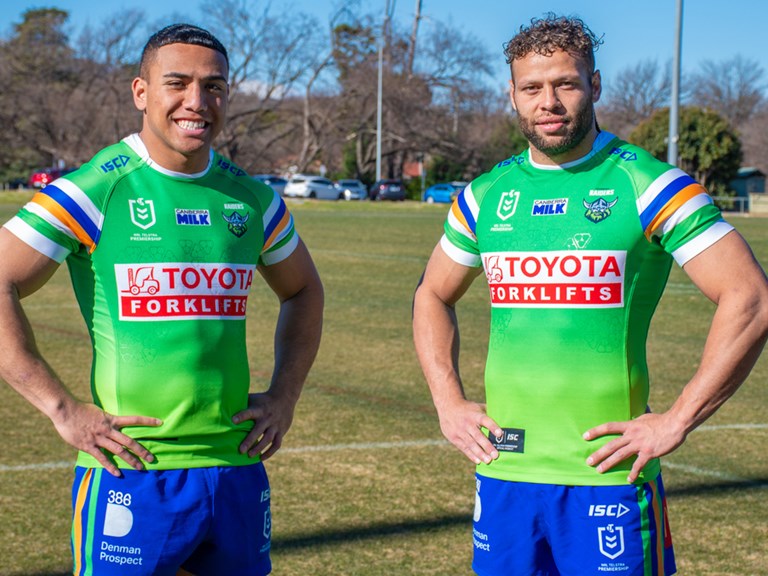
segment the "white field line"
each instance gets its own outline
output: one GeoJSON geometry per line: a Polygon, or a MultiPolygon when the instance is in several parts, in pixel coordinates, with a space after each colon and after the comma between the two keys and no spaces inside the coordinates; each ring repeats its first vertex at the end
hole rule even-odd
{"type": "MultiPolygon", "coordinates": [[[[441,439],[427,439],[408,441],[336,444],[282,448],[280,452],[286,454],[299,454],[353,450],[373,450],[419,448],[433,446],[449,446],[448,441],[441,439]]],[[[0,473],[12,472],[35,471],[52,469],[73,468],[75,464],[75,460],[16,465],[0,465],[0,473]]],[[[709,476],[736,481],[746,481],[743,479],[713,470],[703,469],[664,461],[663,465],[671,469],[677,469],[698,475],[709,476]]],[[[702,426],[693,432],[731,430],[768,430],[768,424],[732,424],[724,425],[702,426]]]]}

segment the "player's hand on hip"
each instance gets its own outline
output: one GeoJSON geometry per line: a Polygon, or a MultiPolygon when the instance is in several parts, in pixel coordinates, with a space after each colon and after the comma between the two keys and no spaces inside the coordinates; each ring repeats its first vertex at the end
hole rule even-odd
{"type": "Polygon", "coordinates": [[[635,481],[645,465],[655,458],[661,457],[673,451],[685,441],[685,433],[668,413],[658,414],[646,413],[631,421],[605,423],[589,430],[583,436],[585,440],[590,441],[608,435],[618,435],[588,457],[587,464],[596,468],[599,473],[606,472],[624,460],[636,456],[627,480],[630,484],[635,481]]]}
{"type": "Polygon", "coordinates": [[[293,401],[283,398],[276,397],[267,392],[249,395],[248,408],[235,414],[231,420],[237,424],[250,420],[254,422],[253,427],[239,447],[239,451],[253,457],[259,455],[262,461],[266,460],[280,448],[284,437],[292,423],[295,405],[293,401]]]}
{"type": "Polygon", "coordinates": [[[500,436],[502,432],[501,428],[486,414],[485,405],[465,400],[461,400],[448,405],[441,406],[438,412],[441,429],[444,436],[471,461],[476,464],[484,463],[488,464],[500,455],[481,428],[489,429],[495,436],[500,436]]]}
{"type": "Polygon", "coordinates": [[[137,470],[144,470],[143,461],[150,462],[154,461],[154,456],[138,442],[121,431],[125,426],[148,426],[152,427],[161,425],[162,421],[156,418],[141,416],[116,416],[105,412],[94,404],[75,401],[63,412],[62,417],[53,420],[56,430],[65,441],[79,450],[92,456],[112,475],[120,477],[121,473],[118,467],[106,453],[110,453],[126,462],[130,466],[137,470]]]}

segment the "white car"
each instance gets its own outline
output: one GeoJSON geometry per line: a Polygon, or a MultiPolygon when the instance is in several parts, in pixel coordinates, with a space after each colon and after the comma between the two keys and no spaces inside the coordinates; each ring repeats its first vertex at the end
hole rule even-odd
{"type": "Polygon", "coordinates": [[[340,198],[340,192],[334,186],[331,180],[319,176],[298,174],[290,178],[284,190],[284,196],[289,197],[316,198],[321,199],[336,200],[340,198]]]}
{"type": "Polygon", "coordinates": [[[362,200],[368,198],[367,188],[360,180],[354,179],[343,179],[337,181],[334,185],[340,194],[340,199],[349,200],[362,200]]]}

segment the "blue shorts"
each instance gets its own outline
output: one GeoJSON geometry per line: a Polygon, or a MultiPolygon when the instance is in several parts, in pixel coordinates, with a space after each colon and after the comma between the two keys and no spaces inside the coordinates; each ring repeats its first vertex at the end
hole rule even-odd
{"type": "Polygon", "coordinates": [[[271,536],[270,490],[263,463],[248,466],[144,471],[122,470],[123,478],[114,477],[103,469],[76,467],[73,491],[72,549],[75,575],[141,575],[174,576],[180,567],[198,576],[229,574],[263,576],[272,571],[269,555],[271,536]]]}
{"type": "Polygon", "coordinates": [[[676,572],[673,548],[667,521],[666,506],[661,474],[653,481],[640,485],[600,486],[569,486],[502,481],[477,474],[473,535],[474,549],[473,568],[479,576],[611,576],[669,576],[676,572]]]}

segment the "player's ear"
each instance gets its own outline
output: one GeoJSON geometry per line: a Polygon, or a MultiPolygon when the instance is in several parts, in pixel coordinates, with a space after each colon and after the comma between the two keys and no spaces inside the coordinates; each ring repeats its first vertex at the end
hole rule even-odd
{"type": "Polygon", "coordinates": [[[136,77],[133,81],[132,88],[133,97],[136,108],[140,111],[145,111],[147,106],[146,99],[147,94],[146,81],[140,77],[136,77]]]}
{"type": "Polygon", "coordinates": [[[602,88],[601,78],[601,74],[599,70],[595,70],[593,74],[591,79],[592,97],[592,102],[595,103],[600,99],[602,88]]]}
{"type": "Polygon", "coordinates": [[[517,112],[517,108],[515,103],[514,94],[514,88],[515,90],[514,81],[510,79],[509,84],[509,95],[511,104],[514,111],[517,112]]]}

